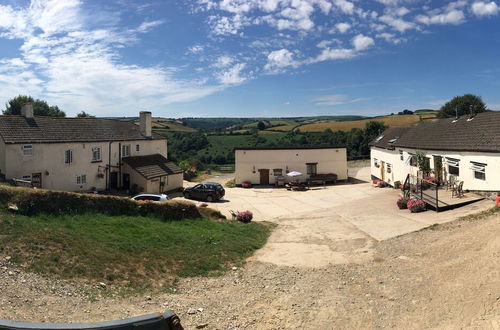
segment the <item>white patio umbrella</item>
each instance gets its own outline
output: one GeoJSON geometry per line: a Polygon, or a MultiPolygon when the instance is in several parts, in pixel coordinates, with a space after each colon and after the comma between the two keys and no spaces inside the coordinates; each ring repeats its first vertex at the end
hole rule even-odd
{"type": "Polygon", "coordinates": [[[296,171],[292,171],[292,172],[287,173],[287,176],[294,177],[302,175],[302,173],[296,171]]]}

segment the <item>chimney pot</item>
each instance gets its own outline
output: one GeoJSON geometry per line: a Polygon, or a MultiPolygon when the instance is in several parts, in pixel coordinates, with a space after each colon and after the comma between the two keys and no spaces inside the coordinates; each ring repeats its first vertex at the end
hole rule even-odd
{"type": "Polygon", "coordinates": [[[26,103],[22,105],[21,110],[21,115],[26,118],[33,118],[34,116],[33,104],[31,103],[26,103]]]}
{"type": "Polygon", "coordinates": [[[143,135],[148,138],[152,137],[152,116],[151,112],[147,111],[141,111],[140,114],[140,130],[143,135]]]}

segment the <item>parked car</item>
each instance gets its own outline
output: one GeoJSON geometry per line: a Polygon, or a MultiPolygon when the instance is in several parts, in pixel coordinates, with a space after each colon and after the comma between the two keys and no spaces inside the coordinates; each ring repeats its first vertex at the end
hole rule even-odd
{"type": "Polygon", "coordinates": [[[142,201],[157,202],[161,202],[166,201],[170,199],[166,194],[140,194],[130,198],[136,201],[142,201]]]}
{"type": "Polygon", "coordinates": [[[183,193],[185,198],[190,199],[198,199],[205,200],[209,202],[220,200],[225,194],[225,190],[220,184],[216,183],[207,182],[205,183],[198,184],[192,187],[185,188],[183,193]]]}

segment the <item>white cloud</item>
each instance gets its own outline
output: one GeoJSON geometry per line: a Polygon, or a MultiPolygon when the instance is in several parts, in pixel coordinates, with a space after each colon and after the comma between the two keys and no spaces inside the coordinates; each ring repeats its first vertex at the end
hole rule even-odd
{"type": "Polygon", "coordinates": [[[472,4],[471,8],[473,13],[477,16],[481,17],[482,16],[488,16],[497,15],[499,11],[499,6],[493,1],[489,2],[477,1],[472,4]]]}
{"type": "Polygon", "coordinates": [[[222,72],[218,74],[218,78],[221,84],[226,85],[238,85],[246,81],[247,79],[248,78],[242,76],[241,74],[246,65],[245,63],[240,63],[236,64],[226,71],[222,72]]]}
{"type": "Polygon", "coordinates": [[[269,73],[277,73],[282,72],[284,68],[289,67],[295,67],[299,65],[299,62],[295,61],[294,58],[293,53],[286,49],[281,49],[274,51],[270,52],[267,57],[267,62],[265,66],[264,65],[264,70],[269,73]]]}
{"type": "Polygon", "coordinates": [[[160,20],[156,20],[154,21],[148,21],[144,22],[137,28],[137,32],[143,33],[147,33],[148,32],[155,27],[160,25],[164,23],[165,22],[160,20]]]}
{"type": "Polygon", "coordinates": [[[223,68],[227,67],[234,62],[234,58],[230,56],[226,55],[221,55],[223,56],[218,57],[216,61],[213,65],[214,67],[219,68],[223,68]]]}
{"type": "Polygon", "coordinates": [[[350,59],[355,57],[358,55],[353,49],[337,48],[326,48],[316,57],[308,60],[307,63],[316,63],[325,61],[329,60],[333,60],[350,59]]]}
{"type": "Polygon", "coordinates": [[[150,109],[154,111],[170,103],[190,101],[209,95],[223,89],[223,85],[209,85],[203,79],[187,80],[176,78],[177,69],[158,66],[149,67],[123,64],[118,50],[136,41],[139,33],[145,33],[162,22],[158,21],[145,22],[133,30],[119,29],[109,21],[105,23],[105,28],[90,27],[88,18],[80,8],[81,2],[74,0],[56,1],[33,0],[29,7],[23,8],[0,6],[0,37],[19,39],[22,43],[19,58],[0,58],[0,104],[19,94],[30,94],[35,97],[46,99],[49,103],[58,105],[70,115],[83,110],[101,115],[135,115],[139,109],[150,109]]]}
{"type": "Polygon", "coordinates": [[[312,99],[313,103],[317,106],[334,106],[343,104],[347,104],[365,101],[369,99],[367,98],[363,98],[349,99],[348,96],[341,94],[330,94],[332,95],[327,95],[319,96],[312,99]]]}
{"type": "Polygon", "coordinates": [[[357,51],[361,51],[366,49],[374,45],[375,41],[371,38],[366,36],[359,34],[352,38],[351,42],[354,47],[357,51]]]}
{"type": "Polygon", "coordinates": [[[453,24],[455,25],[463,23],[465,21],[465,17],[464,13],[460,10],[452,10],[445,13],[430,15],[420,15],[416,17],[417,21],[424,24],[428,25],[433,24],[453,24]]]}
{"type": "Polygon", "coordinates": [[[406,31],[407,30],[414,29],[418,28],[416,24],[412,22],[406,21],[398,17],[396,17],[389,15],[384,15],[379,18],[379,20],[395,29],[396,30],[402,33],[406,31]]]}
{"type": "Polygon", "coordinates": [[[335,27],[339,32],[343,34],[347,32],[351,27],[351,24],[347,23],[337,23],[335,26],[335,27]]]}

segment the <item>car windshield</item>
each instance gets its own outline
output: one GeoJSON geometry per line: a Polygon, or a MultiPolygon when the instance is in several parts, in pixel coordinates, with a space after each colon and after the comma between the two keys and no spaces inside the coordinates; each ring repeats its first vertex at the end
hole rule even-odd
{"type": "Polygon", "coordinates": [[[159,201],[160,199],[160,197],[158,196],[146,195],[142,195],[144,196],[139,196],[135,198],[135,200],[148,201],[148,200],[155,201],[159,201]]]}

